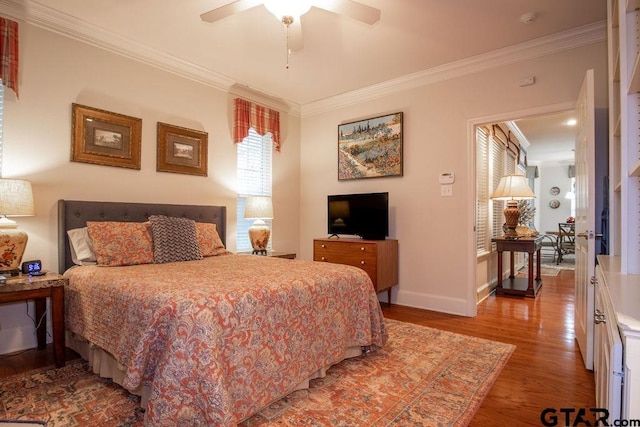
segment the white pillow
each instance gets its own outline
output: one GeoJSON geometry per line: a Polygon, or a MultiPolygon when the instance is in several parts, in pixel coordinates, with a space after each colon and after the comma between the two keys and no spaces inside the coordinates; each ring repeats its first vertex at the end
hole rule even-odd
{"type": "Polygon", "coordinates": [[[69,237],[70,251],[73,263],[77,265],[96,265],[97,262],[91,239],[89,235],[87,227],[73,229],[66,231],[69,237]]]}

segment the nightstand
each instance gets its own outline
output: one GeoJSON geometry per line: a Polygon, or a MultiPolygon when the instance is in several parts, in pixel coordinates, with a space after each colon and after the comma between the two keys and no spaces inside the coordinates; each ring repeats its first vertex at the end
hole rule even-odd
{"type": "Polygon", "coordinates": [[[296,257],[296,253],[287,252],[271,251],[267,251],[267,253],[263,255],[261,254],[252,254],[252,252],[239,252],[236,254],[241,255],[248,255],[265,256],[282,258],[291,259],[295,259],[296,257]]]}
{"type": "Polygon", "coordinates": [[[54,353],[56,367],[61,367],[65,365],[64,287],[68,284],[68,279],[57,273],[48,273],[41,276],[33,276],[23,275],[8,277],[5,284],[0,284],[0,304],[31,300],[35,301],[35,320],[40,323],[36,330],[37,335],[38,349],[46,349],[46,297],[51,299],[51,311],[54,353]]]}

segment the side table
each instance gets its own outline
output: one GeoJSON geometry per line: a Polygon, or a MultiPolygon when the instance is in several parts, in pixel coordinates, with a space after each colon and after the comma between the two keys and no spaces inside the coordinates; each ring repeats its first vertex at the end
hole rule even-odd
{"type": "Polygon", "coordinates": [[[295,259],[296,257],[296,253],[289,252],[271,251],[267,251],[267,253],[265,254],[254,254],[251,252],[239,252],[236,254],[241,255],[248,255],[265,256],[282,258],[291,259],[295,259]]]}
{"type": "Polygon", "coordinates": [[[543,236],[536,236],[532,237],[519,237],[514,239],[498,238],[493,238],[491,241],[496,243],[498,258],[498,269],[496,295],[513,295],[530,297],[535,298],[542,284],[540,277],[541,265],[540,253],[542,245],[543,236]],[[528,278],[521,278],[515,277],[514,266],[514,252],[524,252],[528,253],[528,278]],[[508,282],[504,284],[502,278],[503,266],[503,251],[510,251],[510,274],[508,282]],[[534,259],[536,268],[534,273],[534,259]]]}
{"type": "Polygon", "coordinates": [[[35,276],[21,275],[8,277],[5,284],[0,284],[0,304],[31,300],[35,301],[35,317],[37,330],[36,331],[39,350],[46,349],[46,298],[50,298],[55,366],[60,367],[65,365],[64,287],[68,284],[68,279],[57,273],[48,273],[41,276],[35,276]]]}

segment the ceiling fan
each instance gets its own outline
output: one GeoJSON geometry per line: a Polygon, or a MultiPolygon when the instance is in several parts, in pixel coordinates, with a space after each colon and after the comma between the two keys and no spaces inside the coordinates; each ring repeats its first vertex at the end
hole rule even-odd
{"type": "Polygon", "coordinates": [[[262,4],[281,21],[287,28],[288,48],[294,51],[302,49],[303,45],[300,17],[312,7],[316,7],[371,25],[377,22],[380,18],[380,10],[353,0],[235,0],[217,8],[199,15],[203,21],[212,23],[241,12],[258,6],[262,4]]]}

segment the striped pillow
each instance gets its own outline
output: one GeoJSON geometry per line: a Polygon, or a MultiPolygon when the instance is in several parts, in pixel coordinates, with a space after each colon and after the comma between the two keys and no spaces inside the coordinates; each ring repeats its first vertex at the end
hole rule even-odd
{"type": "Polygon", "coordinates": [[[171,217],[159,215],[151,215],[149,219],[151,227],[151,232],[153,240],[153,257],[154,263],[162,263],[186,261],[203,259],[199,244],[198,239],[195,221],[184,218],[171,217]]]}

